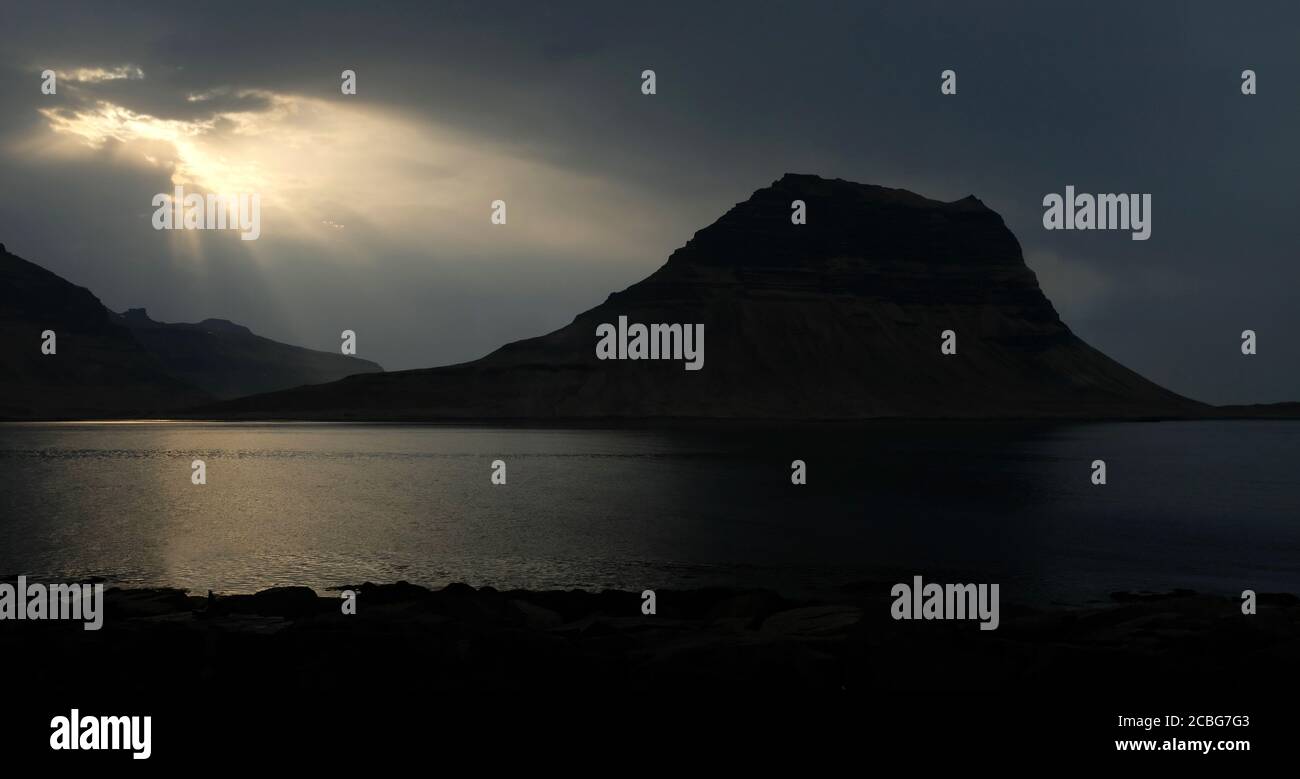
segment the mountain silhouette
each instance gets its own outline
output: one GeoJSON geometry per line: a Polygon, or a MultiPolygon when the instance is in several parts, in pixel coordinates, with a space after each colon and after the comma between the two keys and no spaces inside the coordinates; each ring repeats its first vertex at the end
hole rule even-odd
{"type": "Polygon", "coordinates": [[[0,244],[0,334],[4,345],[0,355],[0,418],[87,418],[137,414],[203,402],[213,397],[198,388],[168,375],[157,358],[147,352],[89,290],[73,285],[53,273],[7,252],[0,244]],[[43,335],[47,330],[55,333],[54,355],[42,354],[43,335]]]}
{"type": "Polygon", "coordinates": [[[7,251],[0,243],[0,389],[0,419],[69,419],[147,416],[172,412],[228,397],[338,379],[351,373],[381,370],[374,362],[282,344],[253,334],[248,329],[224,320],[209,319],[197,324],[165,324],[152,321],[141,308],[119,315],[110,311],[90,291],[7,251]],[[54,354],[44,354],[45,332],[54,333],[54,354]]]}
{"type": "Polygon", "coordinates": [[[1019,244],[999,215],[973,196],[945,203],[902,190],[789,173],[736,206],[681,247],[657,271],[549,334],[509,344],[476,361],[438,368],[353,376],[336,382],[240,399],[208,408],[218,416],[335,419],[530,419],[534,420],[701,419],[843,420],[885,417],[999,418],[1049,417],[1112,418],[1195,416],[1210,408],[1158,386],[1081,341],[1061,320],[1024,261],[1019,244]],[[622,316],[635,323],[703,323],[705,335],[703,369],[689,372],[680,360],[598,360],[597,328],[622,316]],[[806,224],[792,224],[792,203],[799,199],[806,204],[806,224]],[[956,354],[941,353],[941,333],[955,332],[956,354]]]}
{"type": "Polygon", "coordinates": [[[338,353],[324,352],[280,343],[253,333],[247,328],[223,319],[207,319],[195,324],[155,322],[144,308],[127,310],[120,318],[146,350],[158,357],[168,374],[204,390],[220,400],[303,385],[329,382],[352,374],[382,371],[377,363],[338,353]]]}

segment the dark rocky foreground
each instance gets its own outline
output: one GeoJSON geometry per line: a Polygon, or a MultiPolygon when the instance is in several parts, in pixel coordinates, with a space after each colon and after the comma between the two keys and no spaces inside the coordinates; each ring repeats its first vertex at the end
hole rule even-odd
{"type": "Polygon", "coordinates": [[[889,584],[856,585],[831,602],[796,602],[767,591],[657,591],[657,615],[643,616],[638,592],[500,591],[454,584],[437,591],[399,583],[358,586],[358,615],[343,616],[340,596],[294,587],[208,599],[173,589],[108,590],[104,629],[85,632],[79,623],[0,622],[0,657],[28,659],[6,689],[60,699],[93,690],[97,697],[229,694],[276,695],[328,693],[342,684],[401,697],[445,693],[585,691],[663,694],[668,691],[815,692],[893,694],[1050,692],[1057,696],[1110,697],[1195,691],[1199,701],[1220,693],[1284,696],[1300,689],[1300,600],[1292,595],[1260,595],[1258,615],[1242,616],[1237,599],[1182,592],[1161,595],[1117,594],[1107,603],[1083,608],[1038,610],[1002,605],[1000,629],[981,632],[975,622],[894,621],[890,616],[889,584]],[[67,669],[94,667],[94,674],[70,674],[67,669]]]}
{"type": "Polygon", "coordinates": [[[0,707],[0,755],[66,763],[135,765],[128,753],[51,752],[52,718],[71,713],[152,716],[152,765],[278,765],[367,766],[402,756],[415,761],[584,764],[715,756],[728,762],[842,766],[845,760],[887,757],[921,764],[1042,765],[1042,759],[1131,764],[1142,757],[1116,751],[1116,739],[1249,739],[1251,753],[1161,752],[1152,762],[1286,758],[1292,751],[1300,677],[1300,598],[1261,595],[1258,615],[1242,616],[1236,599],[1183,592],[1161,595],[1120,594],[1104,604],[1078,609],[1031,610],[1003,605],[999,630],[980,632],[975,622],[895,622],[885,582],[849,588],[828,602],[797,602],[763,591],[657,591],[658,615],[644,616],[637,592],[501,592],[454,584],[438,592],[400,583],[359,586],[358,616],[343,616],[340,597],[295,587],[210,599],[171,589],[110,590],[104,629],[95,633],[69,623],[0,622],[0,668],[4,669],[4,705],[0,707]],[[1116,724],[1119,717],[1161,717],[1246,716],[1249,726],[1139,728],[1116,724]]]}

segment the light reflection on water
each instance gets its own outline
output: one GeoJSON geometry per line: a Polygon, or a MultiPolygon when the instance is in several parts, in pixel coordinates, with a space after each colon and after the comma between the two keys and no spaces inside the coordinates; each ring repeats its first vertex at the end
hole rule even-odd
{"type": "Polygon", "coordinates": [[[847,431],[613,431],[337,424],[247,424],[175,422],[0,424],[0,575],[24,573],[54,580],[99,575],[120,583],[237,592],[290,583],[324,587],[402,579],[437,587],[454,580],[506,588],[765,586],[792,592],[862,580],[898,581],[915,573],[934,579],[1001,582],[1004,600],[1087,600],[1117,589],[1300,590],[1300,472],[1300,422],[1227,421],[1056,426],[883,424],[847,431]],[[1109,485],[1093,487],[1088,464],[1099,458],[1108,462],[1109,485]],[[494,487],[488,478],[495,458],[508,463],[508,485],[494,487]],[[792,459],[808,461],[808,486],[790,485],[792,459]],[[190,462],[206,460],[208,485],[191,485],[190,462]]]}

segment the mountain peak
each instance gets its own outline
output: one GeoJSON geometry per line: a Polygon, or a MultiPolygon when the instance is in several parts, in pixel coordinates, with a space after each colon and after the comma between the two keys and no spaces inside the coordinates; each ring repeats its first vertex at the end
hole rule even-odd
{"type": "Polygon", "coordinates": [[[142,325],[152,324],[155,322],[149,316],[145,307],[131,308],[122,313],[121,316],[127,323],[142,325]]]}
{"type": "Polygon", "coordinates": [[[934,200],[908,190],[789,172],[769,186],[756,191],[694,237],[670,256],[667,268],[675,271],[684,267],[779,268],[823,270],[848,258],[857,265],[884,270],[901,265],[981,267],[1026,270],[1018,243],[999,215],[973,196],[950,202],[934,200]],[[792,218],[796,200],[802,201],[804,222],[796,224],[792,218]]]}
{"type": "MultiPolygon", "coordinates": [[[[906,189],[886,187],[881,185],[855,182],[839,178],[827,178],[814,174],[787,172],[767,188],[797,196],[801,194],[821,198],[829,197],[853,199],[863,205],[907,205],[915,207],[964,207],[973,205],[988,208],[975,195],[971,194],[959,200],[948,202],[931,199],[906,189]]],[[[758,190],[755,197],[766,190],[758,190]]]]}
{"type": "Polygon", "coordinates": [[[120,315],[123,323],[134,329],[153,328],[190,328],[212,333],[247,336],[254,335],[249,328],[226,319],[216,318],[205,319],[195,324],[185,323],[170,323],[154,320],[149,316],[146,307],[129,308],[120,315]]]}
{"type": "MultiPolygon", "coordinates": [[[[810,196],[824,198],[830,197],[860,199],[864,198],[877,202],[897,201],[902,202],[934,202],[908,190],[877,185],[854,182],[839,178],[827,178],[814,174],[786,173],[768,188],[785,193],[802,193],[810,196]]],[[[766,190],[758,190],[751,198],[757,196],[766,190]]]]}
{"type": "Polygon", "coordinates": [[[973,196],[948,203],[908,191],[790,172],[736,205],[695,235],[650,276],[575,317],[572,324],[544,336],[511,343],[474,362],[433,369],[351,377],[343,382],[233,401],[222,412],[300,418],[458,419],[480,418],[715,418],[837,420],[883,417],[1106,417],[1174,415],[1194,412],[1199,406],[1147,381],[1086,344],[1066,328],[1024,261],[1019,243],[998,215],[973,196]],[[691,327],[707,345],[695,370],[676,360],[644,362],[602,357],[596,336],[614,326],[691,327]],[[806,221],[796,224],[794,200],[803,200],[806,221]]]}
{"type": "Polygon", "coordinates": [[[238,324],[226,319],[216,318],[207,318],[198,323],[198,327],[211,332],[245,335],[254,335],[248,327],[238,324]]]}

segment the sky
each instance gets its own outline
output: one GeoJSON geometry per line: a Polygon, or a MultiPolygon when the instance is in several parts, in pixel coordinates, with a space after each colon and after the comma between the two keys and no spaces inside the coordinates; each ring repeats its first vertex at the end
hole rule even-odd
{"type": "Polygon", "coordinates": [[[0,0],[0,243],[93,292],[113,311],[142,306],[161,322],[227,318],[277,340],[335,351],[343,329],[356,331],[358,354],[394,371],[472,360],[507,342],[550,331],[652,272],[697,231],[788,171],[908,189],[944,201],[975,195],[1004,218],[1065,323],[1096,348],[1172,390],[1215,404],[1300,400],[1300,273],[1296,186],[1300,181],[1300,6],[1287,3],[652,3],[19,3],[0,0]],[[180,184],[188,192],[257,192],[261,198],[261,237],[243,242],[236,231],[154,231],[152,198],[180,184]],[[1068,185],[1080,192],[1152,194],[1151,238],[1133,242],[1126,232],[1045,231],[1042,198],[1068,185]],[[1258,355],[1241,356],[1242,330],[1257,331],[1258,355]],[[957,73],[957,95],[940,95],[940,72],[957,73]],[[1256,70],[1258,94],[1241,94],[1241,71],[1256,70]],[[491,202],[507,203],[507,226],[491,224],[491,202]],[[45,69],[58,72],[56,95],[41,94],[45,69]],[[339,90],[344,69],[357,73],[355,96],[339,90]],[[644,69],[655,70],[657,94],[641,94],[644,69]]]}

